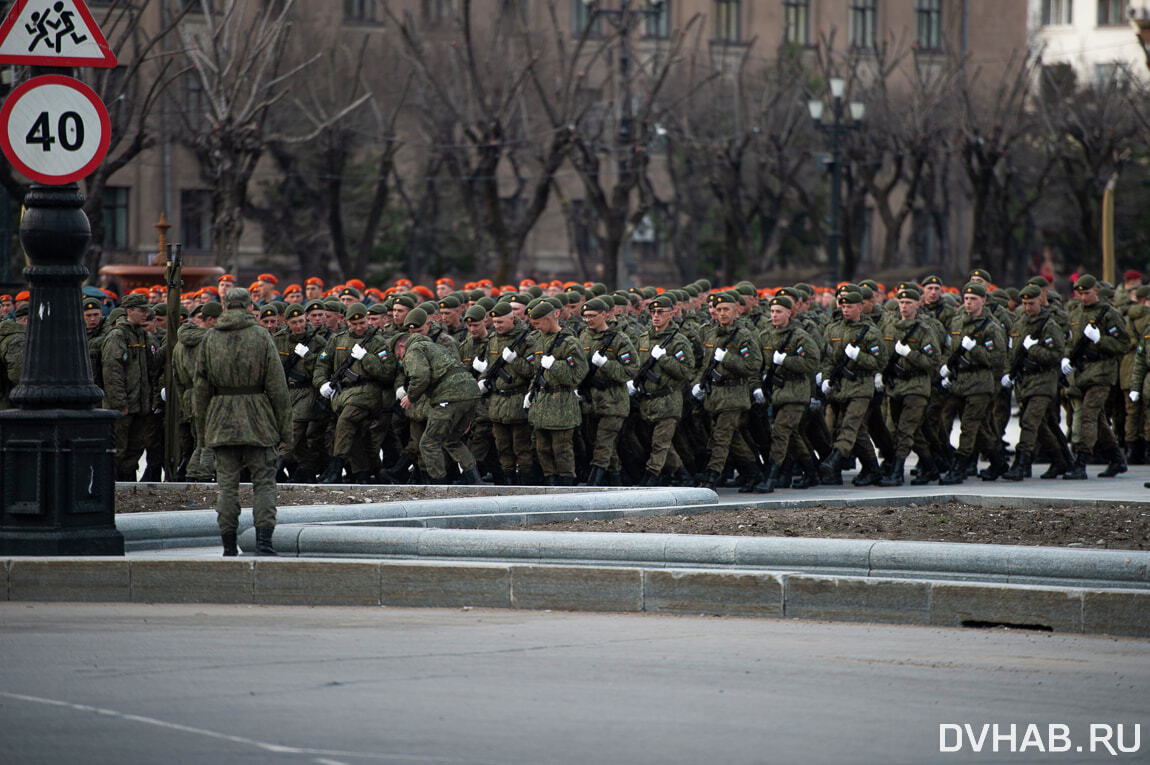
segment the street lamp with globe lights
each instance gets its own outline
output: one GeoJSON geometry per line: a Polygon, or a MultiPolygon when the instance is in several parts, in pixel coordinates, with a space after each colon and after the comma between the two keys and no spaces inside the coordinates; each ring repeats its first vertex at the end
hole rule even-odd
{"type": "Polygon", "coordinates": [[[824,120],[825,103],[823,99],[811,99],[808,103],[809,113],[816,127],[830,137],[832,179],[830,221],[830,229],[828,239],[828,259],[833,276],[836,281],[841,280],[839,256],[841,237],[840,217],[841,211],[842,167],[842,139],[847,133],[860,125],[865,115],[865,105],[861,102],[850,102],[848,107],[849,117],[844,112],[845,79],[833,76],[829,81],[832,105],[832,112],[829,120],[824,120]]]}

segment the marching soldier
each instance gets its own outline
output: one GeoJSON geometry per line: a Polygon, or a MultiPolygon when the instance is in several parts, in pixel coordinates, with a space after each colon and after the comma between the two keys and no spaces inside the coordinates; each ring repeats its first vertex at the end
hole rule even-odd
{"type": "Polygon", "coordinates": [[[579,387],[590,443],[593,444],[587,486],[606,486],[609,477],[613,485],[618,485],[621,465],[617,449],[618,438],[630,409],[626,383],[632,379],[638,368],[637,354],[631,341],[617,322],[613,327],[608,325],[609,309],[603,298],[593,298],[582,305],[582,317],[586,325],[579,338],[584,354],[589,360],[589,371],[579,387]]]}
{"type": "Polygon", "coordinates": [[[575,485],[574,432],[581,422],[581,413],[574,389],[587,375],[588,363],[578,339],[568,331],[561,329],[559,308],[549,298],[540,300],[529,312],[536,334],[525,358],[533,373],[532,382],[523,402],[534,430],[536,452],[548,485],[570,485],[575,485]]]}
{"type": "Polygon", "coordinates": [[[487,347],[487,360],[478,383],[482,395],[487,397],[488,415],[491,421],[492,434],[501,468],[509,483],[528,486],[534,478],[534,448],[532,432],[523,403],[532,379],[531,369],[525,360],[531,341],[532,331],[523,321],[516,319],[510,302],[499,302],[488,312],[495,332],[487,347]]]}
{"type": "Polygon", "coordinates": [[[324,445],[323,422],[316,417],[316,391],[312,383],[316,360],[327,344],[309,323],[303,305],[291,304],[285,312],[286,330],[273,336],[285,372],[292,409],[292,438],[283,445],[280,458],[292,481],[299,483],[312,483],[326,464],[324,445]]]}

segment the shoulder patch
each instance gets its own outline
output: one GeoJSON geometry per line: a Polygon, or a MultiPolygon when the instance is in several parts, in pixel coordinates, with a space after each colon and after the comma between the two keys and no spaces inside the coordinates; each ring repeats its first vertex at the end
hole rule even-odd
{"type": "Polygon", "coordinates": [[[386,360],[388,357],[388,351],[385,347],[377,353],[377,357],[381,360],[386,360]]]}
{"type": "Polygon", "coordinates": [[[674,357],[681,362],[685,360],[685,354],[681,348],[674,353],[674,357]]]}
{"type": "Polygon", "coordinates": [[[749,354],[749,347],[744,347],[739,350],[739,355],[745,357],[749,354]]]}
{"type": "Polygon", "coordinates": [[[989,351],[994,351],[995,345],[993,338],[987,338],[983,343],[985,348],[989,351]]]}
{"type": "Polygon", "coordinates": [[[1108,331],[1111,336],[1117,337],[1119,333],[1119,327],[1116,325],[1112,325],[1108,331]]]}
{"type": "Polygon", "coordinates": [[[326,349],[325,349],[319,354],[319,359],[326,359],[328,355],[326,349]]]}
{"type": "Polygon", "coordinates": [[[933,349],[933,345],[929,342],[921,347],[921,352],[925,354],[931,353],[933,349]]]}
{"type": "Polygon", "coordinates": [[[880,345],[874,345],[870,347],[869,352],[873,355],[877,356],[880,355],[880,345]]]}

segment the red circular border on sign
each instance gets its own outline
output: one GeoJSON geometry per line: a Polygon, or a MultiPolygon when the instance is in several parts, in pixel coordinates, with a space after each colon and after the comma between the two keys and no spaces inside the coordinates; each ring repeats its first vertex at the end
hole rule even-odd
{"type": "Polygon", "coordinates": [[[100,98],[89,86],[74,78],[61,75],[42,75],[31,79],[18,86],[9,94],[0,110],[0,145],[14,168],[31,180],[48,185],[63,185],[77,181],[91,174],[106,156],[110,141],[110,119],[105,106],[100,98]],[[17,102],[29,91],[45,85],[58,85],[71,88],[89,100],[98,114],[101,128],[99,145],[93,159],[77,171],[61,176],[50,175],[36,171],[21,162],[9,140],[7,127],[11,112],[17,102]]]}

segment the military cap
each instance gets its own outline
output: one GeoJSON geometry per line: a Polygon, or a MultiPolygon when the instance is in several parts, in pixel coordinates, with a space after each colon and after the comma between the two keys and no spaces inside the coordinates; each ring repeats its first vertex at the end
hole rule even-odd
{"type": "Polygon", "coordinates": [[[1010,287],[1005,289],[1007,296],[1012,300],[1017,301],[1019,298],[1019,288],[1010,287]]]}
{"type": "Polygon", "coordinates": [[[1100,288],[1107,289],[1113,289],[1116,287],[1108,281],[1104,280],[1099,280],[1098,284],[1099,284],[1100,288]]]}
{"type": "Polygon", "coordinates": [[[439,300],[439,308],[445,308],[450,310],[459,308],[461,304],[457,297],[450,294],[439,300]]]}
{"type": "Polygon", "coordinates": [[[191,318],[197,315],[202,313],[203,304],[197,304],[193,306],[193,307],[190,313],[191,318]]]}
{"type": "Polygon", "coordinates": [[[1040,297],[1042,293],[1042,289],[1036,284],[1029,283],[1019,290],[1019,299],[1034,299],[1040,297]]]}
{"type": "Polygon", "coordinates": [[[673,297],[669,292],[666,292],[654,298],[649,305],[650,308],[670,309],[674,307],[675,301],[673,297]]]}
{"type": "Polygon", "coordinates": [[[1125,271],[1123,275],[1123,281],[1133,280],[1137,280],[1141,281],[1143,278],[1143,274],[1139,271],[1135,269],[1130,269],[1125,271]]]}
{"type": "Polygon", "coordinates": [[[850,282],[839,285],[836,289],[836,294],[841,294],[844,292],[850,292],[861,293],[859,285],[850,282]]]}
{"type": "Polygon", "coordinates": [[[337,299],[333,298],[330,298],[324,301],[324,305],[327,311],[338,313],[342,315],[345,314],[345,305],[337,299]]]}
{"type": "Polygon", "coordinates": [[[418,307],[411,310],[403,319],[403,329],[417,329],[427,324],[429,319],[428,314],[424,309],[418,307]]]}
{"type": "Polygon", "coordinates": [[[496,304],[496,300],[490,297],[485,296],[479,300],[476,304],[484,308],[484,310],[490,310],[496,304]]]}
{"type": "Polygon", "coordinates": [[[837,296],[837,300],[839,303],[860,304],[863,302],[863,297],[861,291],[855,290],[841,290],[837,296]]]}
{"type": "Polygon", "coordinates": [[[596,297],[601,296],[607,293],[607,288],[605,284],[601,282],[596,282],[591,285],[590,290],[596,297]]]}
{"type": "Polygon", "coordinates": [[[118,319],[123,318],[126,312],[122,306],[117,306],[110,311],[106,319],[108,326],[112,326],[116,323],[118,319]]]}
{"type": "Polygon", "coordinates": [[[557,309],[561,309],[564,307],[565,303],[558,298],[554,296],[549,296],[543,299],[550,303],[551,303],[553,307],[557,309]]]}
{"type": "Polygon", "coordinates": [[[769,300],[769,307],[779,306],[792,311],[794,305],[790,297],[782,294],[777,294],[769,300]]]}
{"type": "Polygon", "coordinates": [[[349,286],[346,286],[338,292],[339,297],[350,296],[354,297],[358,299],[360,295],[359,291],[354,288],[349,286]]]}
{"type": "Polygon", "coordinates": [[[272,317],[278,318],[279,314],[274,306],[269,305],[262,308],[259,314],[259,318],[262,319],[272,317]]]}
{"type": "Polygon", "coordinates": [[[757,294],[757,290],[754,284],[748,281],[741,281],[736,284],[734,289],[741,295],[748,296],[752,296],[757,294]]]}
{"type": "MultiPolygon", "coordinates": [[[[615,306],[624,306],[628,304],[629,300],[629,296],[625,294],[617,294],[617,293],[610,296],[603,296],[603,300],[610,298],[615,306]]],[[[638,302],[637,296],[635,299],[638,302]]]]}
{"type": "Polygon", "coordinates": [[[498,302],[488,310],[489,315],[493,317],[497,317],[509,315],[513,312],[509,302],[498,302]]]}
{"type": "Polygon", "coordinates": [[[286,309],[289,304],[283,301],[279,300],[273,300],[268,305],[276,310],[278,315],[283,315],[286,309]]]}
{"type": "Polygon", "coordinates": [[[978,277],[989,283],[993,281],[990,272],[981,268],[976,268],[971,270],[968,278],[978,277]]]}
{"type": "Polygon", "coordinates": [[[799,282],[792,286],[795,289],[804,294],[804,299],[808,299],[814,295],[814,288],[808,283],[799,282]]]}
{"type": "Polygon", "coordinates": [[[221,316],[223,312],[223,308],[222,304],[213,301],[203,305],[201,313],[204,318],[217,318],[221,316]]]}
{"type": "Polygon", "coordinates": [[[1112,300],[1115,295],[1115,289],[1112,287],[1104,286],[1100,286],[1098,294],[1101,299],[1106,300],[1112,300]]]}
{"type": "MultiPolygon", "coordinates": [[[[875,280],[867,278],[859,281],[858,283],[860,287],[864,287],[869,289],[872,291],[872,295],[875,293],[879,292],[878,284],[875,280]]],[[[865,297],[865,291],[864,294],[865,297]]]]}
{"type": "Polygon", "coordinates": [[[579,298],[575,293],[565,292],[561,292],[549,297],[559,302],[563,306],[573,304],[578,302],[579,298]]]}
{"type": "Polygon", "coordinates": [[[465,322],[482,322],[486,317],[486,311],[484,307],[477,304],[468,308],[464,315],[465,322]]]}
{"type": "Polygon", "coordinates": [[[896,287],[896,291],[900,291],[904,289],[911,289],[918,290],[920,293],[922,290],[918,283],[914,282],[904,282],[899,283],[896,287]]]}
{"type": "Polygon", "coordinates": [[[505,295],[501,295],[499,299],[501,302],[518,303],[526,306],[531,303],[531,298],[523,294],[513,292],[505,295]]]}
{"type": "Polygon", "coordinates": [[[939,276],[935,275],[930,275],[922,279],[920,283],[924,286],[933,285],[943,286],[943,282],[939,276]]]}
{"type": "Polygon", "coordinates": [[[609,306],[605,303],[603,298],[597,297],[584,303],[581,309],[581,313],[593,312],[600,313],[609,310],[609,306]]]}
{"type": "Polygon", "coordinates": [[[1027,282],[1028,285],[1034,285],[1042,289],[1050,288],[1050,282],[1044,277],[1040,275],[1037,275],[1030,278],[1027,282]]]}
{"type": "Polygon", "coordinates": [[[126,309],[131,308],[140,308],[147,307],[148,303],[147,297],[142,294],[127,294],[122,300],[120,306],[126,309]]]}
{"type": "Polygon", "coordinates": [[[88,310],[97,309],[102,310],[102,302],[99,298],[91,297],[85,297],[82,302],[82,310],[88,310]]]}
{"type": "Polygon", "coordinates": [[[711,282],[705,278],[700,278],[693,283],[699,288],[701,292],[708,292],[711,290],[712,286],[711,282]]]}
{"type": "Polygon", "coordinates": [[[477,301],[483,297],[487,295],[484,290],[476,288],[469,291],[467,295],[469,301],[477,301]]]}
{"type": "Polygon", "coordinates": [[[1098,282],[1096,278],[1089,274],[1084,274],[1078,278],[1074,286],[1074,291],[1079,291],[1088,290],[1098,286],[1098,282]]]}
{"type": "Polygon", "coordinates": [[[639,292],[639,293],[643,299],[648,300],[652,299],[656,297],[658,293],[657,289],[653,286],[644,286],[639,292]]]}
{"type": "Polygon", "coordinates": [[[901,288],[896,293],[896,298],[899,300],[905,299],[917,301],[921,298],[921,294],[916,290],[909,288],[901,288]]]}
{"type": "Polygon", "coordinates": [[[14,316],[17,317],[27,316],[30,311],[30,307],[28,303],[22,303],[16,307],[14,311],[14,316]]]}
{"type": "Polygon", "coordinates": [[[541,319],[551,314],[556,308],[554,304],[546,300],[540,300],[528,309],[530,318],[535,319],[541,319]]]}
{"type": "Polygon", "coordinates": [[[166,301],[161,303],[158,303],[152,306],[154,313],[158,316],[167,316],[167,305],[166,301]]]}
{"type": "Polygon", "coordinates": [[[1145,299],[1150,298],[1150,285],[1142,285],[1133,290],[1133,295],[1135,299],[1145,299]]]}
{"type": "Polygon", "coordinates": [[[564,292],[572,293],[576,293],[583,296],[585,299],[588,295],[588,292],[582,285],[578,284],[571,284],[565,288],[564,292]]]}
{"type": "Polygon", "coordinates": [[[287,308],[283,316],[287,319],[291,319],[304,316],[305,312],[303,306],[297,304],[293,304],[287,308]]]}
{"type": "Polygon", "coordinates": [[[738,303],[739,301],[737,294],[730,291],[724,291],[711,294],[708,298],[709,305],[715,306],[724,303],[738,303]]]}
{"type": "Polygon", "coordinates": [[[326,310],[326,306],[323,300],[317,299],[312,299],[305,304],[305,313],[310,313],[316,310],[326,310]]]}
{"type": "Polygon", "coordinates": [[[395,298],[395,304],[404,306],[410,309],[416,308],[417,300],[413,294],[409,293],[405,293],[395,298]]]}
{"type": "Polygon", "coordinates": [[[683,290],[692,298],[697,297],[700,293],[700,289],[697,285],[691,284],[683,287],[683,290]]]}
{"type": "Polygon", "coordinates": [[[384,302],[377,302],[368,307],[368,315],[382,315],[388,313],[390,307],[388,303],[384,302]]]}
{"type": "Polygon", "coordinates": [[[269,273],[265,273],[257,275],[257,280],[267,282],[273,284],[278,284],[278,279],[273,275],[269,273]]]}
{"type": "Polygon", "coordinates": [[[347,306],[345,313],[345,320],[349,321],[365,318],[367,314],[367,308],[363,303],[357,302],[347,306]]]}
{"type": "Polygon", "coordinates": [[[875,297],[875,291],[871,287],[861,282],[858,286],[858,291],[864,301],[872,299],[875,297]]]}
{"type": "Polygon", "coordinates": [[[983,298],[987,298],[987,291],[985,285],[977,282],[967,282],[962,289],[962,295],[972,294],[983,298]]]}
{"type": "Polygon", "coordinates": [[[533,284],[526,287],[526,294],[532,298],[538,298],[542,296],[543,292],[542,288],[537,285],[533,284]]]}
{"type": "Polygon", "coordinates": [[[800,299],[800,293],[792,287],[782,287],[776,291],[776,296],[781,295],[786,297],[792,302],[792,309],[794,301],[800,299]]]}

